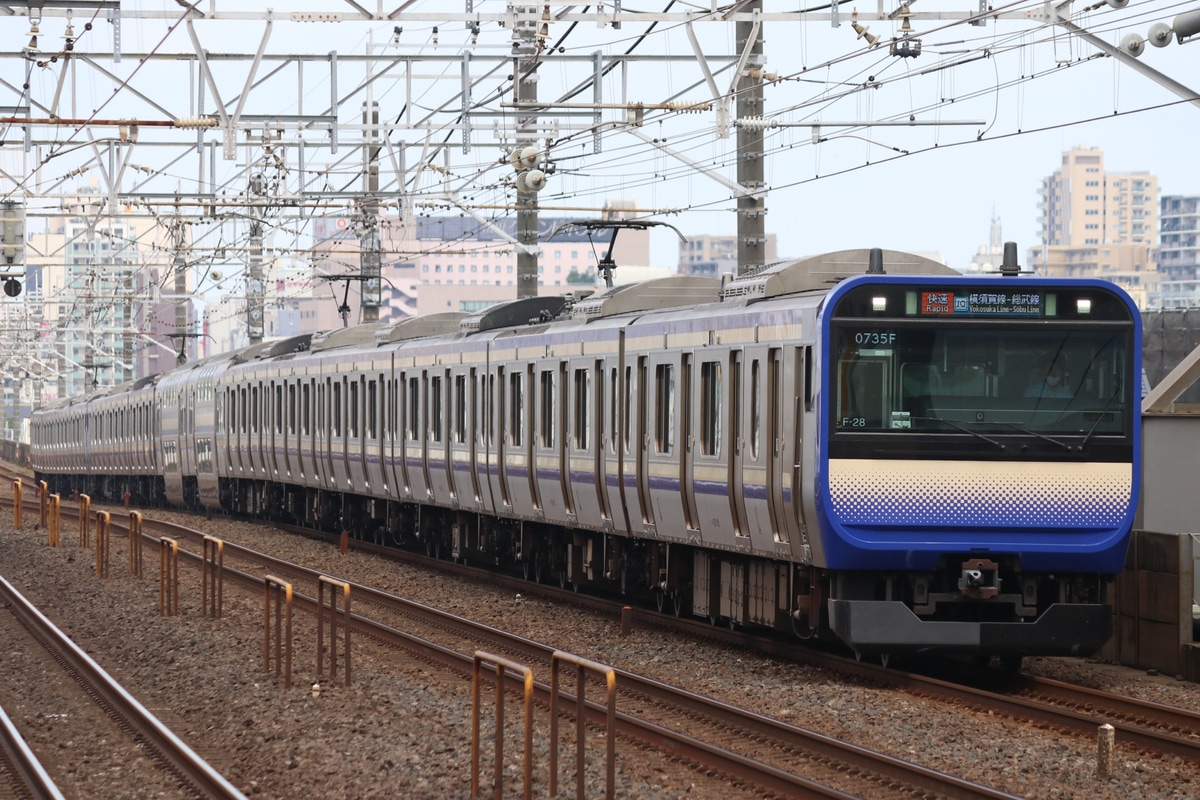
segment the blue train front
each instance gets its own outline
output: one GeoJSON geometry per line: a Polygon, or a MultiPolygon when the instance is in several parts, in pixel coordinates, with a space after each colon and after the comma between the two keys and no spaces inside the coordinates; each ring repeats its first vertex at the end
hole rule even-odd
{"type": "Polygon", "coordinates": [[[1106,602],[1107,580],[1121,569],[1138,500],[1140,469],[1140,315],[1126,294],[1107,282],[993,277],[974,279],[865,275],[842,282],[827,298],[819,318],[823,358],[815,498],[825,565],[831,577],[828,611],[831,630],[862,654],[934,650],[988,655],[1092,654],[1112,635],[1112,610],[1106,602]]]}

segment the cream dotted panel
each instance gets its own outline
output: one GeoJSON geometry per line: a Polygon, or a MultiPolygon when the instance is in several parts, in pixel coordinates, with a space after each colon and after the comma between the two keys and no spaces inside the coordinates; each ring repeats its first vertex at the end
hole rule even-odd
{"type": "Polygon", "coordinates": [[[1132,465],[1128,463],[1052,463],[841,459],[829,461],[828,484],[833,509],[839,522],[854,525],[878,525],[1062,527],[1111,527],[1120,523],[1130,509],[1132,486],[1132,465]]]}

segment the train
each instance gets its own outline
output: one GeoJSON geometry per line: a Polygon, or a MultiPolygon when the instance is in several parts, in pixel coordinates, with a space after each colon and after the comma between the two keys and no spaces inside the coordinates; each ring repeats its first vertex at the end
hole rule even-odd
{"type": "Polygon", "coordinates": [[[532,580],[625,594],[661,611],[738,627],[778,629],[805,639],[840,641],[861,656],[949,652],[1019,664],[1026,655],[1092,655],[1113,633],[1109,581],[1123,566],[1140,492],[1141,325],[1137,307],[1110,282],[1017,274],[965,276],[920,255],[860,248],[779,263],[734,278],[676,276],[574,296],[528,296],[472,313],[447,312],[269,341],[38,409],[32,419],[30,464],[52,491],[284,520],[516,572],[532,580]]]}

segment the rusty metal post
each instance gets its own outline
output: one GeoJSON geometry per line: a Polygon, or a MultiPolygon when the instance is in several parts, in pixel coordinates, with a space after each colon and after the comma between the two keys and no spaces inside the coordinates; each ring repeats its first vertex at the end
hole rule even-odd
{"type": "Polygon", "coordinates": [[[39,528],[48,528],[49,506],[49,493],[47,481],[40,481],[38,484],[39,506],[39,528]]]}
{"type": "Polygon", "coordinates": [[[22,493],[22,481],[20,477],[16,477],[13,481],[14,515],[14,528],[19,530],[22,526],[22,506],[23,502],[22,493]]]}
{"type": "Polygon", "coordinates": [[[575,665],[577,669],[576,712],[577,747],[576,762],[576,776],[577,798],[583,798],[585,789],[585,697],[584,688],[586,671],[590,671],[603,676],[606,682],[607,694],[606,709],[606,800],[615,800],[615,771],[616,673],[613,668],[561,651],[554,651],[551,661],[550,733],[551,739],[549,796],[557,798],[558,760],[558,726],[559,672],[560,664],[567,663],[575,665]]]}
{"type": "Polygon", "coordinates": [[[292,685],[293,597],[293,586],[289,583],[267,574],[264,578],[264,618],[263,673],[269,672],[271,660],[271,600],[273,595],[275,600],[275,619],[274,630],[275,652],[275,676],[279,677],[282,669],[285,679],[285,686],[290,689],[292,685]],[[281,664],[281,655],[286,664],[285,670],[281,664]]]}
{"type": "Polygon", "coordinates": [[[142,515],[138,512],[131,512],[129,524],[129,564],[130,574],[139,578],[143,577],[143,570],[142,547],[143,542],[142,531],[142,515]]]}
{"type": "Polygon", "coordinates": [[[632,608],[629,606],[623,606],[621,613],[621,637],[626,638],[630,635],[632,614],[632,608]]]}
{"type": "Polygon", "coordinates": [[[522,679],[524,688],[524,800],[532,800],[532,764],[533,700],[534,679],[532,670],[524,665],[481,651],[476,651],[473,660],[472,695],[472,761],[471,798],[479,796],[480,738],[480,723],[481,713],[480,690],[482,670],[485,663],[495,670],[496,716],[494,781],[493,797],[498,800],[503,796],[504,682],[509,674],[522,679]]]}
{"type": "Polygon", "coordinates": [[[1115,748],[1115,727],[1106,723],[1098,727],[1098,745],[1096,777],[1101,780],[1110,780],[1113,776],[1113,767],[1115,748]]]}
{"type": "Polygon", "coordinates": [[[218,619],[222,617],[223,601],[223,541],[217,538],[204,535],[203,540],[202,573],[202,613],[206,616],[211,616],[218,619]]]}
{"type": "Polygon", "coordinates": [[[321,675],[324,666],[323,637],[325,614],[325,587],[329,586],[330,654],[330,679],[336,677],[337,611],[337,603],[336,590],[341,587],[344,599],[343,615],[345,632],[344,631],[345,685],[349,686],[351,682],[350,640],[351,627],[350,584],[322,575],[318,579],[317,613],[318,617],[317,658],[317,674],[321,675]]]}
{"type": "Polygon", "coordinates": [[[109,578],[110,555],[111,514],[106,511],[96,511],[96,518],[97,523],[96,528],[97,535],[96,552],[96,574],[102,579],[109,578]]]}
{"type": "Polygon", "coordinates": [[[159,538],[160,546],[160,616],[173,616],[178,614],[178,542],[167,537],[159,538]]]}
{"type": "Polygon", "coordinates": [[[49,533],[49,546],[56,548],[61,546],[60,523],[61,518],[60,509],[61,497],[57,493],[48,497],[46,504],[47,529],[49,533]]]}
{"type": "Polygon", "coordinates": [[[91,508],[91,497],[86,494],[79,494],[77,501],[79,505],[79,526],[80,524],[78,546],[81,547],[88,547],[90,543],[90,532],[89,528],[91,508]]]}

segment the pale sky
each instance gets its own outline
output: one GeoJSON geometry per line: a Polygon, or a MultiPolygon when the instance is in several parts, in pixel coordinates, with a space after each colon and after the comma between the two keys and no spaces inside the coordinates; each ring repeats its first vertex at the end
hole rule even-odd
{"type": "MultiPolygon", "coordinates": [[[[851,27],[852,3],[843,3],[838,29],[827,20],[764,23],[766,70],[779,79],[765,87],[764,115],[786,127],[766,131],[767,231],[777,235],[781,257],[872,246],[942,254],[951,266],[963,267],[987,239],[993,213],[1023,255],[1037,240],[1039,182],[1059,166],[1062,152],[1076,145],[1101,148],[1108,172],[1146,171],[1158,176],[1163,194],[1200,194],[1200,159],[1195,155],[1200,108],[1065,31],[1034,21],[1007,19],[977,27],[947,20],[912,18],[913,33],[924,49],[916,59],[891,56],[887,44],[901,32],[897,20],[861,20],[880,41],[872,48],[851,27]],[[812,122],[875,122],[908,119],[973,124],[908,127],[821,128],[828,141],[813,144],[812,122]]],[[[654,141],[730,180],[735,179],[736,130],[721,138],[715,109],[691,114],[647,110],[641,129],[621,129],[625,111],[606,110],[601,153],[593,152],[593,133],[561,110],[543,114],[561,124],[548,157],[555,169],[538,198],[545,207],[599,206],[607,199],[635,200],[641,208],[680,212],[656,217],[688,233],[734,234],[736,226],[731,189],[655,146],[654,141]]],[[[508,88],[506,68],[478,84],[472,99],[486,102],[475,118],[470,153],[463,153],[453,113],[435,113],[444,104],[457,111],[460,65],[428,62],[413,77],[414,108],[405,110],[406,77],[402,68],[371,86],[385,121],[410,113],[430,119],[428,142],[449,141],[437,174],[428,171],[407,189],[418,199],[440,191],[440,173],[486,218],[510,214],[512,168],[499,162],[510,147],[512,113],[491,90],[508,88]]],[[[512,31],[486,20],[474,46],[463,22],[434,22],[451,4],[429,0],[405,6],[405,20],[299,24],[277,9],[266,53],[364,54],[369,46],[382,59],[409,54],[475,54],[471,77],[484,78],[484,55],[508,54],[512,31]],[[404,27],[398,46],[392,42],[396,23],[404,27]]],[[[683,23],[627,20],[620,29],[554,19],[548,41],[570,57],[602,52],[684,58],[672,65],[646,60],[604,78],[605,103],[713,100],[683,23]]],[[[156,119],[193,114],[199,78],[184,61],[135,71],[136,59],[110,60],[112,29],[101,15],[75,47],[107,72],[77,64],[60,101],[58,116],[156,119]]],[[[37,185],[44,191],[93,156],[86,128],[36,127],[37,137],[59,136],[58,156],[22,152],[19,128],[8,129],[0,156],[0,195],[35,186],[27,177],[41,156],[37,185]]],[[[1200,0],[1177,4],[1160,0],[1085,11],[1081,2],[1068,6],[1072,21],[1112,44],[1200,7],[1200,0]]],[[[122,52],[194,53],[178,4],[164,1],[123,5],[160,11],[161,19],[122,19],[122,52]]],[[[198,157],[139,146],[129,161],[158,171],[152,177],[127,169],[124,189],[139,180],[145,192],[197,191],[198,157]]],[[[538,97],[592,102],[588,64],[545,55],[539,72],[538,97]]],[[[263,38],[264,21],[196,21],[194,35],[208,53],[254,53],[263,38]]],[[[1183,84],[1200,83],[1200,43],[1176,43],[1145,47],[1141,62],[1183,84]]],[[[722,94],[730,88],[730,70],[720,71],[734,51],[734,24],[697,21],[692,28],[722,94]]],[[[19,105],[26,63],[13,53],[28,40],[28,19],[6,19],[0,107],[19,105]]],[[[297,77],[286,68],[249,94],[245,114],[296,113],[297,77]]],[[[326,133],[306,132],[306,167],[310,172],[355,152],[353,134],[343,134],[339,154],[331,154],[326,133]]],[[[342,122],[356,121],[365,92],[353,93],[364,67],[343,61],[338,72],[342,122]]],[[[54,101],[62,64],[30,68],[30,93],[36,117],[54,101]]],[[[320,114],[330,102],[329,70],[312,68],[303,75],[303,113],[320,114]]],[[[249,65],[213,61],[223,99],[233,110],[249,65]]],[[[711,4],[625,0],[624,12],[708,12],[711,4]]],[[[243,147],[236,162],[223,160],[218,143],[217,177],[231,193],[245,188],[243,147]]],[[[40,24],[42,55],[61,45],[65,19],[47,16],[40,24]]],[[[407,142],[406,164],[419,163],[426,133],[397,129],[389,138],[407,142]]],[[[653,260],[674,264],[677,239],[665,232],[654,236],[653,260]]],[[[971,10],[972,3],[919,0],[913,14],[971,10]]],[[[192,142],[196,132],[145,129],[141,137],[192,142]]],[[[332,186],[353,183],[354,155],[326,178],[332,186]]],[[[1036,15],[1041,3],[1021,2],[996,7],[1010,15],[1036,15]]],[[[288,3],[289,8],[353,12],[350,4],[288,3]]],[[[202,10],[266,9],[268,3],[204,4],[202,10]]],[[[502,14],[504,1],[474,0],[476,13],[502,14]]],[[[797,3],[766,0],[764,12],[795,11],[797,3]]],[[[298,134],[288,132],[283,143],[294,160],[298,134]]],[[[292,162],[284,180],[294,190],[299,166],[292,162]]],[[[552,3],[553,15],[586,8],[552,3]]],[[[815,17],[829,8],[816,0],[808,4],[815,17]]],[[[78,36],[89,11],[72,18],[78,36]]],[[[96,138],[115,135],[113,128],[95,129],[96,138]]],[[[889,14],[898,4],[887,0],[879,8],[889,14]]],[[[265,61],[259,79],[279,64],[265,61]]]]}

